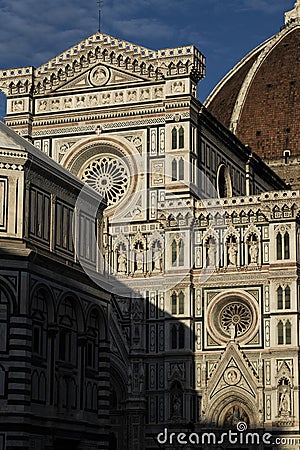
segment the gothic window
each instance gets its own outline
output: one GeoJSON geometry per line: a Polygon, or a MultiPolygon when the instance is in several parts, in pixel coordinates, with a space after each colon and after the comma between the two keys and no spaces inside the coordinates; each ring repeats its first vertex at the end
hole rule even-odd
{"type": "Polygon", "coordinates": [[[170,338],[171,345],[171,349],[183,349],[185,346],[185,326],[181,323],[179,324],[175,324],[171,325],[170,338]]]}
{"type": "Polygon", "coordinates": [[[278,345],[283,345],[284,343],[284,335],[283,331],[284,327],[283,326],[283,322],[280,320],[278,323],[278,345]]]}
{"type": "Polygon", "coordinates": [[[284,259],[289,259],[290,257],[290,249],[289,234],[287,231],[284,235],[284,259]]]}
{"type": "Polygon", "coordinates": [[[177,179],[177,160],[175,159],[173,159],[172,164],[172,181],[176,181],[177,179]]]}
{"type": "Polygon", "coordinates": [[[285,309],[290,309],[291,305],[291,291],[289,286],[288,285],[285,289],[285,309]]]}
{"type": "Polygon", "coordinates": [[[185,329],[183,324],[180,324],[178,330],[178,347],[179,349],[183,349],[185,346],[185,329]]]}
{"type": "Polygon", "coordinates": [[[184,298],[185,300],[184,294],[181,290],[179,294],[178,294],[175,292],[173,292],[171,297],[172,309],[171,307],[172,313],[173,315],[180,314],[184,314],[184,298]]]}
{"type": "Polygon", "coordinates": [[[172,314],[177,314],[177,295],[174,291],[171,297],[172,305],[172,314]]]}
{"type": "Polygon", "coordinates": [[[183,266],[184,264],[184,244],[182,239],[180,239],[178,243],[179,260],[179,266],[183,266]]]}
{"type": "Polygon", "coordinates": [[[49,227],[50,221],[50,196],[42,191],[32,188],[31,187],[30,194],[30,223],[29,228],[30,234],[46,242],[50,241],[49,240],[50,231],[49,227]]]}
{"type": "Polygon", "coordinates": [[[172,150],[178,149],[183,149],[184,147],[184,129],[181,125],[179,128],[179,130],[177,127],[173,127],[172,132],[172,150]]]}
{"type": "Polygon", "coordinates": [[[175,324],[171,326],[171,349],[177,349],[177,327],[175,324]]]}
{"type": "Polygon", "coordinates": [[[73,252],[73,241],[72,237],[73,235],[72,231],[73,221],[73,209],[67,205],[57,200],[56,207],[56,247],[60,249],[65,250],[69,252],[73,252]]]}
{"type": "Polygon", "coordinates": [[[290,320],[288,320],[284,323],[281,319],[278,323],[278,345],[287,345],[291,344],[291,324],[290,320]]]}
{"type": "Polygon", "coordinates": [[[32,311],[31,313],[33,321],[32,324],[32,351],[34,355],[45,358],[47,354],[47,335],[48,315],[48,311],[47,300],[49,300],[48,294],[45,289],[37,289],[34,294],[32,304],[32,311]]]}
{"type": "Polygon", "coordinates": [[[76,365],[77,361],[77,336],[78,328],[77,317],[74,305],[74,298],[67,297],[61,302],[58,313],[59,325],[58,348],[58,356],[60,361],[76,365]]]}
{"type": "Polygon", "coordinates": [[[87,336],[86,359],[86,364],[88,368],[97,369],[98,364],[99,342],[99,337],[100,323],[98,314],[94,310],[90,315],[88,320],[87,329],[87,336]]]}
{"type": "Polygon", "coordinates": [[[288,320],[285,325],[285,344],[291,344],[291,324],[289,320],[288,320]]]}
{"type": "Polygon", "coordinates": [[[183,158],[180,158],[179,161],[179,180],[184,180],[184,162],[183,158]]]}
{"type": "Polygon", "coordinates": [[[172,149],[177,149],[177,131],[176,127],[173,127],[172,132],[172,149]]]}
{"type": "Polygon", "coordinates": [[[177,243],[175,239],[172,242],[172,266],[175,266],[176,265],[177,257],[177,243]]]}
{"type": "Polygon", "coordinates": [[[184,293],[181,291],[179,294],[179,314],[184,314],[184,293]]]}
{"type": "Polygon", "coordinates": [[[276,237],[276,246],[277,260],[281,260],[282,258],[282,237],[280,233],[278,233],[276,237]]]}
{"type": "Polygon", "coordinates": [[[33,402],[41,403],[45,403],[46,401],[47,392],[46,385],[47,387],[46,377],[43,371],[39,374],[35,369],[32,374],[31,381],[31,397],[33,402]]]}
{"type": "Polygon", "coordinates": [[[287,231],[283,234],[279,233],[278,231],[276,238],[276,254],[277,260],[288,259],[290,258],[290,241],[289,234],[287,231]]]}
{"type": "Polygon", "coordinates": [[[283,290],[281,286],[279,288],[278,286],[277,293],[277,308],[279,309],[283,309],[283,290]]]}
{"type": "Polygon", "coordinates": [[[185,148],[184,147],[184,128],[181,126],[179,129],[179,149],[185,148]]]}

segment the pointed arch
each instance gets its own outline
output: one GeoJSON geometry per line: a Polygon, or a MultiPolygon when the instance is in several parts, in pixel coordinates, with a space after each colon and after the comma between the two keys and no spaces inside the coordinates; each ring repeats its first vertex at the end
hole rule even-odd
{"type": "Polygon", "coordinates": [[[278,260],[282,260],[282,237],[281,233],[277,233],[276,240],[276,259],[278,260]]]}
{"type": "Polygon", "coordinates": [[[283,289],[280,285],[277,289],[277,309],[283,309],[283,289]]]}
{"type": "Polygon", "coordinates": [[[292,328],[290,320],[287,320],[285,326],[285,344],[287,345],[291,344],[291,334],[292,328]]]}
{"type": "Polygon", "coordinates": [[[172,150],[177,149],[177,138],[178,132],[176,127],[173,127],[172,130],[172,150]]]}
{"type": "Polygon", "coordinates": [[[178,297],[178,313],[180,314],[184,314],[184,309],[185,297],[183,292],[181,290],[178,297]]]}
{"type": "Polygon", "coordinates": [[[177,160],[174,158],[172,161],[172,181],[176,181],[177,179],[177,160]]]}
{"type": "Polygon", "coordinates": [[[286,231],[284,235],[284,259],[290,259],[290,239],[288,231],[286,231]]]}
{"type": "Polygon", "coordinates": [[[184,180],[184,161],[182,157],[179,160],[178,167],[179,165],[179,171],[178,169],[179,177],[178,175],[179,180],[184,180]]]}
{"type": "Polygon", "coordinates": [[[281,319],[278,323],[277,328],[277,341],[278,345],[283,345],[284,343],[284,328],[282,320],[281,319]]]}
{"type": "Polygon", "coordinates": [[[183,126],[180,126],[178,134],[179,138],[179,149],[183,149],[184,147],[184,135],[185,135],[183,126]]]}
{"type": "Polygon", "coordinates": [[[286,286],[285,291],[285,309],[290,309],[291,307],[291,290],[289,286],[286,286]]]}

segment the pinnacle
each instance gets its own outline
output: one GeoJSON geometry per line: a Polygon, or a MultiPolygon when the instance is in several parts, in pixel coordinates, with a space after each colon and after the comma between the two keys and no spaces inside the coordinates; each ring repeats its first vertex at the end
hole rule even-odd
{"type": "Polygon", "coordinates": [[[291,10],[285,13],[285,25],[289,25],[289,24],[297,22],[300,23],[300,0],[296,0],[294,4],[294,8],[291,10]]]}

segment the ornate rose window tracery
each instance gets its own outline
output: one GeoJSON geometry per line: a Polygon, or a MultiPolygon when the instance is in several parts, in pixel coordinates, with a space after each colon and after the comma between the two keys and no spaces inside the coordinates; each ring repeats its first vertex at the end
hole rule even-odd
{"type": "Polygon", "coordinates": [[[215,342],[221,344],[226,343],[232,338],[232,334],[239,342],[250,342],[258,332],[259,320],[259,306],[256,300],[249,295],[242,293],[230,293],[217,295],[208,305],[207,314],[208,321],[207,322],[209,335],[212,337],[215,342]]]}
{"type": "Polygon", "coordinates": [[[128,190],[130,182],[130,177],[128,168],[124,161],[116,155],[103,154],[95,159],[87,163],[86,167],[83,167],[81,179],[103,196],[109,206],[115,205],[120,202],[128,190]]]}
{"type": "Polygon", "coordinates": [[[244,303],[234,302],[224,306],[220,312],[219,317],[219,323],[221,327],[225,333],[229,334],[230,326],[233,325],[235,326],[236,334],[238,336],[245,334],[251,326],[252,322],[252,313],[249,307],[244,303]]]}

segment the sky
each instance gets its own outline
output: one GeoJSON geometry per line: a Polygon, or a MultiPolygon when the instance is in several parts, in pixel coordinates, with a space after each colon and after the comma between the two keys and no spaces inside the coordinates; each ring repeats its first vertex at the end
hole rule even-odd
{"type": "MultiPolygon", "coordinates": [[[[199,99],[203,102],[218,81],[246,54],[262,42],[279,31],[284,22],[284,12],[293,8],[294,0],[112,0],[101,0],[101,32],[153,49],[167,48],[194,44],[206,57],[207,72],[205,79],[199,83],[199,99]]],[[[98,0],[0,0],[0,69],[33,66],[37,67],[96,32],[98,28],[98,0]]],[[[5,96],[0,94],[0,118],[5,114],[5,96]]]]}

